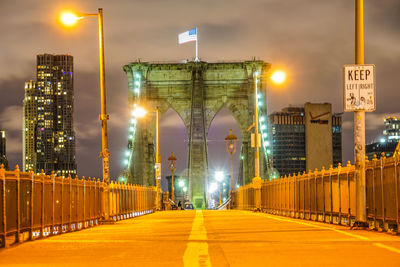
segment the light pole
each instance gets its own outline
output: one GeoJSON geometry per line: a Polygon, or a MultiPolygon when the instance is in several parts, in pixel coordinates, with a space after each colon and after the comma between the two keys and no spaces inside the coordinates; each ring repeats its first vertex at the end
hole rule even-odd
{"type": "Polygon", "coordinates": [[[270,78],[272,82],[276,83],[277,84],[281,84],[285,81],[286,77],[286,74],[282,71],[278,70],[280,71],[276,71],[271,75],[265,75],[255,73],[253,79],[254,77],[254,125],[255,129],[254,142],[254,146],[256,147],[255,154],[255,177],[253,178],[260,178],[259,157],[259,148],[261,145],[261,140],[259,132],[258,109],[258,78],[270,78]]]}
{"type": "Polygon", "coordinates": [[[174,156],[172,152],[169,158],[168,159],[168,167],[171,172],[171,183],[172,199],[173,203],[175,201],[174,190],[174,172],[176,169],[176,160],[177,160],[175,156],[174,156]]]}
{"type": "MultiPolygon", "coordinates": [[[[154,111],[156,114],[156,160],[155,169],[156,189],[157,192],[156,197],[156,209],[159,210],[161,209],[160,193],[161,191],[160,183],[161,177],[161,157],[159,147],[159,109],[157,106],[154,111]]],[[[136,107],[136,108],[132,113],[135,117],[140,118],[145,116],[147,112],[146,110],[141,107],[136,107]]]]}
{"type": "MultiPolygon", "coordinates": [[[[105,74],[104,51],[103,19],[103,9],[98,7],[98,14],[85,14],[77,13],[77,14],[66,12],[61,15],[61,22],[68,27],[73,26],[77,21],[82,19],[86,17],[95,16],[98,18],[99,46],[99,57],[100,79],[100,89],[101,107],[101,111],[99,117],[101,121],[102,127],[102,150],[100,154],[102,158],[103,176],[103,181],[105,184],[109,184],[109,159],[110,153],[108,149],[108,137],[107,120],[110,118],[106,111],[106,93],[105,74]]],[[[109,206],[108,199],[106,196],[103,202],[105,213],[105,218],[107,221],[109,217],[108,210],[109,206]]],[[[108,195],[108,187],[105,187],[105,195],[108,195]]]]}
{"type": "Polygon", "coordinates": [[[255,152],[255,176],[252,180],[254,191],[254,198],[255,210],[261,210],[261,185],[262,187],[260,174],[259,155],[259,148],[261,145],[261,138],[259,133],[258,108],[258,94],[257,90],[258,88],[257,84],[258,78],[265,77],[269,78],[275,83],[281,84],[285,81],[286,74],[282,71],[275,71],[271,76],[265,75],[260,75],[255,72],[254,79],[254,128],[255,126],[254,142],[253,142],[256,149],[255,152]]]}
{"type": "Polygon", "coordinates": [[[229,198],[229,207],[230,209],[231,197],[231,192],[233,191],[234,187],[233,165],[233,155],[236,151],[236,145],[237,137],[232,133],[232,129],[230,129],[229,134],[225,137],[227,153],[231,154],[230,155],[230,159],[231,175],[230,183],[229,198]]]}
{"type": "Polygon", "coordinates": [[[102,123],[102,150],[100,154],[103,160],[102,164],[103,168],[103,180],[105,183],[109,183],[109,158],[110,154],[108,148],[108,139],[107,120],[110,118],[106,111],[106,93],[105,74],[104,51],[103,19],[103,11],[100,7],[97,14],[73,13],[63,13],[61,16],[61,20],[64,25],[69,26],[73,26],[77,21],[82,19],[86,17],[95,16],[98,18],[99,44],[99,55],[100,77],[100,86],[101,108],[101,112],[99,118],[102,123]]]}

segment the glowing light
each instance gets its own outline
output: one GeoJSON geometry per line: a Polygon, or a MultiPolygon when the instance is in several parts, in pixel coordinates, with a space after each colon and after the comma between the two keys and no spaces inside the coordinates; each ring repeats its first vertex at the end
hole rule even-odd
{"type": "Polygon", "coordinates": [[[380,141],[381,143],[385,143],[386,140],[383,138],[381,138],[380,141]]]}
{"type": "Polygon", "coordinates": [[[216,182],[212,182],[209,187],[209,191],[211,194],[215,192],[218,188],[218,186],[216,182]]]}
{"type": "Polygon", "coordinates": [[[128,165],[129,161],[128,160],[124,160],[124,164],[127,165],[128,165]]]}
{"type": "Polygon", "coordinates": [[[144,108],[140,107],[136,107],[132,112],[132,115],[136,117],[140,118],[145,116],[147,112],[144,108]]]}
{"type": "Polygon", "coordinates": [[[140,89],[139,88],[135,88],[134,91],[134,92],[138,94],[139,92],[140,94],[140,89]]]}
{"type": "Polygon", "coordinates": [[[132,139],[133,137],[133,135],[129,135],[129,139],[132,139]]]}
{"type": "Polygon", "coordinates": [[[140,74],[138,73],[136,73],[135,76],[135,78],[139,79],[140,78],[140,74]]]}
{"type": "Polygon", "coordinates": [[[267,137],[267,133],[263,133],[263,138],[266,138],[267,137]]]}
{"type": "Polygon", "coordinates": [[[129,127],[129,131],[132,132],[134,131],[134,127],[129,127]]]}
{"type": "Polygon", "coordinates": [[[62,23],[66,26],[73,26],[79,20],[83,18],[84,17],[78,17],[77,15],[70,12],[65,12],[61,14],[60,19],[62,23]]]}
{"type": "Polygon", "coordinates": [[[265,141],[265,145],[268,146],[270,145],[269,141],[265,141]]]}
{"type": "Polygon", "coordinates": [[[133,118],[130,120],[131,125],[132,124],[136,124],[137,122],[137,120],[133,118]]]}
{"type": "Polygon", "coordinates": [[[184,187],[183,190],[183,192],[186,192],[187,191],[187,187],[184,187]]]}
{"type": "Polygon", "coordinates": [[[269,150],[267,150],[267,154],[270,154],[272,152],[269,150]]]}
{"type": "Polygon", "coordinates": [[[221,181],[222,181],[224,177],[224,173],[221,171],[216,171],[215,174],[215,179],[220,182],[221,181]]]}
{"type": "Polygon", "coordinates": [[[259,72],[257,70],[255,73],[254,71],[254,76],[258,76],[259,74],[259,72]]]}
{"type": "Polygon", "coordinates": [[[262,94],[260,93],[258,93],[257,96],[257,98],[262,98],[262,94]]]}
{"type": "Polygon", "coordinates": [[[244,156],[241,156],[240,159],[243,160],[244,160],[244,156]]]}
{"type": "Polygon", "coordinates": [[[265,117],[263,115],[261,118],[260,116],[260,121],[263,122],[265,121],[265,117]]]}
{"type": "Polygon", "coordinates": [[[184,181],[182,180],[181,179],[178,183],[179,187],[183,187],[184,185],[184,181]]]}
{"type": "Polygon", "coordinates": [[[266,129],[266,125],[263,124],[261,127],[262,130],[265,130],[266,129]]]}
{"type": "Polygon", "coordinates": [[[130,151],[126,151],[125,154],[126,156],[130,156],[130,151]]]}
{"type": "Polygon", "coordinates": [[[272,77],[270,77],[273,82],[277,84],[282,84],[286,79],[286,73],[280,70],[279,71],[275,71],[271,76],[272,77]]]}
{"type": "Polygon", "coordinates": [[[139,81],[135,81],[135,85],[138,86],[140,86],[140,82],[139,81]]]}

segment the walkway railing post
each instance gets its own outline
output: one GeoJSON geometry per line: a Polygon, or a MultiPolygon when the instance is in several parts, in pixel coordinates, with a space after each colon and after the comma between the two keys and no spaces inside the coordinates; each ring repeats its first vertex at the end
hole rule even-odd
{"type": "Polygon", "coordinates": [[[6,223],[7,222],[6,217],[6,181],[4,165],[2,164],[1,163],[0,170],[0,178],[2,181],[2,194],[3,204],[1,208],[2,208],[3,222],[2,221],[3,227],[3,233],[2,242],[2,246],[5,247],[7,246],[6,237],[7,228],[6,223]]]}

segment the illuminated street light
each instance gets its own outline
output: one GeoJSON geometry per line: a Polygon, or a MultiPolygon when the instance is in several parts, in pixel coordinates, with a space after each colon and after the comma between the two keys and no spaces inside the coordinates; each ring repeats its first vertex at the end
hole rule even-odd
{"type": "Polygon", "coordinates": [[[144,117],[147,113],[147,112],[144,108],[140,107],[136,107],[132,112],[132,116],[137,117],[135,118],[140,118],[144,117]]]}
{"type": "Polygon", "coordinates": [[[286,79],[286,73],[280,70],[276,71],[270,76],[270,78],[275,84],[282,84],[286,79]]]}
{"type": "MultiPolygon", "coordinates": [[[[257,72],[254,73],[254,104],[255,102],[254,109],[254,128],[255,126],[254,141],[255,139],[254,145],[256,149],[255,154],[255,177],[253,178],[261,179],[260,177],[259,164],[259,149],[261,146],[260,142],[261,140],[259,130],[258,107],[257,107],[259,102],[258,99],[258,78],[268,78],[273,82],[277,84],[282,84],[286,79],[286,75],[283,71],[279,70],[280,71],[276,71],[271,75],[264,75],[260,74],[257,72]]],[[[262,130],[266,130],[267,127],[264,123],[261,127],[262,130]]],[[[260,121],[264,122],[266,118],[262,117],[261,117],[260,121]]]]}
{"type": "MultiPolygon", "coordinates": [[[[160,197],[161,185],[160,187],[161,173],[161,158],[159,146],[159,139],[160,141],[159,134],[159,109],[157,106],[155,110],[156,116],[156,162],[155,166],[156,190],[157,191],[156,198],[157,207],[156,205],[157,210],[161,209],[160,203],[161,205],[160,197]]],[[[135,109],[132,111],[132,115],[136,117],[136,118],[140,118],[144,117],[147,113],[147,111],[143,108],[139,106],[135,106],[135,109]]]]}
{"type": "Polygon", "coordinates": [[[173,200],[173,203],[175,199],[174,194],[174,172],[176,169],[176,160],[177,160],[175,156],[174,156],[172,152],[171,151],[171,155],[168,159],[168,167],[172,174],[171,179],[172,202],[173,200]]]}
{"type": "Polygon", "coordinates": [[[223,180],[224,176],[224,175],[223,171],[216,171],[215,174],[215,179],[219,182],[221,182],[223,180]]]}
{"type": "MultiPolygon", "coordinates": [[[[109,159],[110,153],[108,149],[108,137],[107,122],[109,118],[106,109],[106,92],[105,73],[104,50],[103,18],[103,9],[98,7],[98,13],[94,14],[77,14],[69,12],[63,12],[60,17],[61,22],[66,26],[70,27],[74,25],[77,21],[82,19],[86,17],[94,16],[98,18],[99,55],[100,93],[101,111],[99,117],[101,121],[102,129],[102,150],[100,154],[102,158],[103,176],[103,180],[107,185],[109,182],[109,159]]],[[[104,215],[107,220],[109,216],[108,207],[108,198],[105,198],[105,207],[107,207],[104,215]]],[[[107,188],[104,195],[108,195],[107,188]]]]}
{"type": "Polygon", "coordinates": [[[183,187],[185,185],[183,180],[180,180],[178,183],[179,187],[183,187]]]}
{"type": "Polygon", "coordinates": [[[60,17],[61,23],[68,27],[70,27],[76,24],[78,20],[85,18],[83,16],[79,16],[74,13],[70,12],[63,12],[60,17]]]}
{"type": "MultiPolygon", "coordinates": [[[[215,178],[217,182],[221,183],[223,181],[224,177],[224,172],[222,171],[216,171],[215,174],[215,178]]],[[[221,205],[221,196],[222,186],[220,186],[219,191],[219,205],[221,205]]],[[[217,186],[218,188],[218,185],[217,186]]]]}
{"type": "MultiPolygon", "coordinates": [[[[229,200],[231,196],[231,194],[232,190],[233,192],[234,186],[233,165],[233,155],[236,151],[236,145],[237,137],[232,133],[232,129],[230,129],[229,134],[225,137],[227,153],[230,154],[231,173],[231,181],[229,193],[229,200]]],[[[229,209],[230,207],[230,201],[229,203],[229,209]]]]}
{"type": "Polygon", "coordinates": [[[211,194],[215,192],[218,188],[218,184],[216,182],[212,182],[211,184],[210,182],[209,191],[211,194]]]}

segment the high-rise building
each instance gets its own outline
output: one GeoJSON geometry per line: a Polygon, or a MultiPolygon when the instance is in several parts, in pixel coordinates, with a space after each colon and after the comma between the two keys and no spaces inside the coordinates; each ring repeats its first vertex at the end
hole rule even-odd
{"type": "Polygon", "coordinates": [[[36,172],[36,141],[37,115],[37,103],[36,86],[36,82],[30,81],[25,83],[25,97],[23,101],[23,170],[27,171],[31,169],[36,172]]]}
{"type": "Polygon", "coordinates": [[[386,157],[394,156],[393,155],[400,137],[400,120],[396,117],[388,117],[384,119],[384,124],[385,128],[383,132],[383,137],[379,138],[379,142],[374,142],[366,145],[366,154],[370,160],[372,159],[375,154],[379,159],[383,152],[386,157]]]}
{"type": "Polygon", "coordinates": [[[342,161],[342,143],[341,114],[332,114],[331,109],[331,104],[327,103],[321,104],[307,103],[301,107],[289,107],[285,108],[280,112],[275,112],[269,115],[270,133],[272,142],[273,166],[279,171],[280,175],[286,175],[315,169],[316,168],[328,167],[332,164],[335,166],[342,161]]]}
{"type": "Polygon", "coordinates": [[[5,131],[0,130],[0,164],[3,164],[6,169],[8,169],[8,162],[6,156],[6,138],[5,131]]]}
{"type": "Polygon", "coordinates": [[[34,172],[38,172],[43,169],[47,174],[54,170],[57,175],[76,175],[75,146],[75,135],[73,127],[73,103],[74,99],[73,80],[73,57],[69,55],[56,55],[45,54],[41,55],[37,55],[37,71],[36,82],[29,81],[25,85],[24,114],[24,145],[23,166],[24,170],[28,170],[32,168],[34,172]]]}

